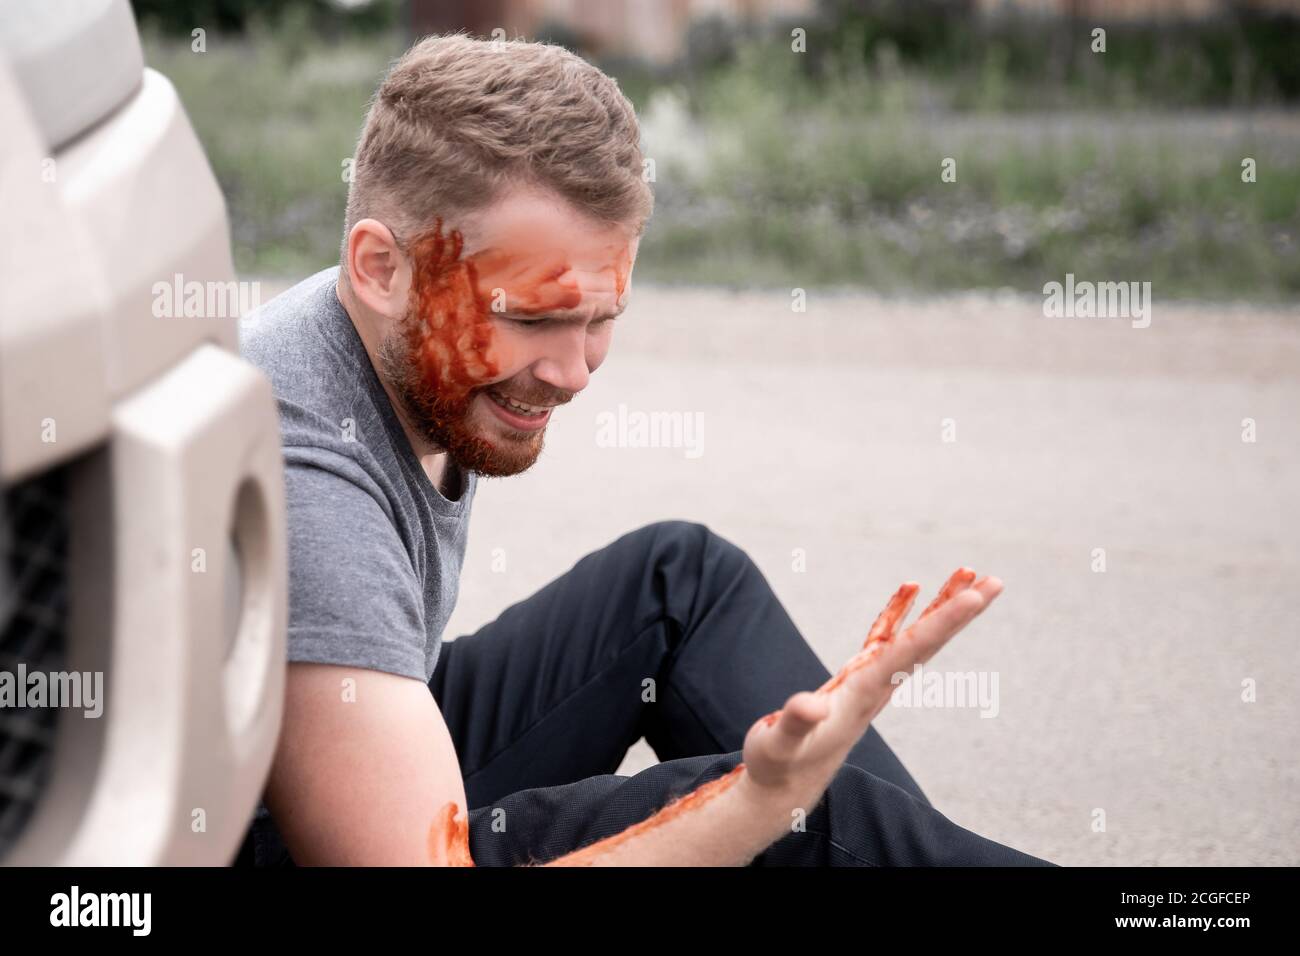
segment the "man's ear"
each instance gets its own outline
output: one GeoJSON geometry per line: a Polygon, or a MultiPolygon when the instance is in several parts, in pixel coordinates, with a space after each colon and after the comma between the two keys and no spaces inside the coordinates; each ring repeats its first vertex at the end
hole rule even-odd
{"type": "Polygon", "coordinates": [[[390,229],[378,220],[367,218],[356,222],[349,234],[347,248],[347,262],[351,291],[367,308],[393,319],[400,318],[406,311],[411,278],[409,263],[397,243],[390,229]]]}

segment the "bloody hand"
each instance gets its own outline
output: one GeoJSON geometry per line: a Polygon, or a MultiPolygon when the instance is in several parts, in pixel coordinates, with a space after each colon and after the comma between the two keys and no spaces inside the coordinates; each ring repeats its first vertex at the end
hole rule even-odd
{"type": "Polygon", "coordinates": [[[976,582],[974,571],[961,567],[949,578],[938,595],[912,625],[898,634],[898,629],[914,602],[919,588],[912,582],[902,585],[873,624],[860,651],[816,691],[794,694],[782,709],[759,719],[746,735],[744,757],[752,782],[770,789],[783,803],[792,807],[812,807],[847,756],[893,693],[896,674],[909,675],[915,663],[924,663],[1001,592],[1001,582],[991,577],[976,582]]]}

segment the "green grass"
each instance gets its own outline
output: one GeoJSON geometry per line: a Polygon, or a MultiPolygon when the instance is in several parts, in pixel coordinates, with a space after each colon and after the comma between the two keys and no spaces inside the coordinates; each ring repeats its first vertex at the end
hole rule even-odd
{"type": "MultiPolygon", "coordinates": [[[[936,98],[933,78],[910,75],[893,62],[835,70],[820,81],[810,80],[789,51],[753,43],[731,63],[672,86],[629,73],[627,87],[642,114],[648,154],[656,159],[656,210],[636,266],[639,280],[756,286],[865,285],[885,291],[1010,287],[1031,292],[1071,271],[1082,278],[1147,279],[1162,298],[1293,300],[1300,292],[1300,117],[1254,130],[1222,113],[1180,123],[1122,110],[1055,111],[1044,119],[1066,118],[1060,131],[1049,136],[1032,114],[1002,112],[1012,91],[996,58],[976,78],[936,98]],[[692,118],[688,134],[665,133],[651,102],[666,91],[673,92],[692,118]],[[1259,161],[1258,182],[1241,183],[1242,156],[1259,161]],[[946,156],[957,159],[957,182],[942,182],[939,165],[946,156]]],[[[338,43],[257,33],[234,41],[209,36],[208,53],[191,53],[187,41],[146,38],[147,61],[175,82],[228,200],[237,268],[246,273],[298,275],[336,261],[346,192],[341,163],[351,154],[369,96],[402,41],[386,35],[338,43]]]]}
{"type": "Polygon", "coordinates": [[[294,274],[320,268],[337,259],[347,190],[342,162],[352,155],[368,99],[391,58],[402,51],[398,38],[383,36],[335,45],[296,46],[279,37],[263,34],[236,39],[209,35],[206,53],[192,53],[188,42],[146,37],[146,62],[174,82],[226,197],[237,269],[268,274],[294,274]]]}
{"type": "Polygon", "coordinates": [[[671,165],[657,177],[658,220],[646,237],[638,266],[654,277],[735,284],[861,283],[892,292],[1005,286],[1032,291],[1070,271],[1082,277],[1148,279],[1162,296],[1281,300],[1300,296],[1300,116],[1285,117],[1280,128],[1257,131],[1225,114],[1175,115],[1087,111],[1033,114],[925,112],[925,86],[893,71],[846,70],[819,89],[800,77],[793,59],[778,49],[752,48],[707,84],[679,91],[698,116],[708,171],[689,175],[671,165]],[[1249,155],[1259,163],[1256,183],[1242,183],[1241,159],[1249,155]],[[947,156],[957,160],[957,182],[943,182],[940,165],[947,156]]]}

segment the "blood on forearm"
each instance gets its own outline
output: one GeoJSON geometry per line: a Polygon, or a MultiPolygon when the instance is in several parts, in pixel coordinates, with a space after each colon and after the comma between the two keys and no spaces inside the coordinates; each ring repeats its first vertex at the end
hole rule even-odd
{"type": "Polygon", "coordinates": [[[442,806],[435,816],[428,833],[428,850],[430,861],[433,865],[454,866],[475,866],[469,847],[468,815],[460,813],[458,805],[453,801],[442,806]]]}
{"type": "MultiPolygon", "coordinates": [[[[655,830],[684,815],[695,812],[733,786],[744,772],[744,764],[740,763],[724,776],[708,782],[665,806],[651,817],[620,832],[545,864],[552,866],[597,866],[601,860],[629,841],[655,830]]],[[[428,840],[430,861],[436,865],[457,866],[475,866],[469,848],[467,819],[463,814],[458,817],[459,807],[453,802],[444,805],[436,815],[429,832],[428,840]]]]}
{"type": "Polygon", "coordinates": [[[596,842],[547,864],[551,866],[587,866],[596,865],[618,848],[629,841],[649,833],[684,815],[694,813],[736,784],[745,770],[743,761],[725,775],[701,785],[694,790],[670,803],[646,820],[629,827],[619,833],[596,842]]]}

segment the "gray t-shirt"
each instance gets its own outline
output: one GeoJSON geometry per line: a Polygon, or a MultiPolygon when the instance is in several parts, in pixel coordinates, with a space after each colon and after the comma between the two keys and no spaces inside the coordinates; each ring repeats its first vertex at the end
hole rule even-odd
{"type": "Polygon", "coordinates": [[[447,484],[460,495],[450,500],[433,485],[419,463],[335,289],[337,265],[306,279],[249,315],[241,339],[241,352],[270,378],[279,409],[287,501],[289,584],[288,660],[362,667],[429,681],[438,660],[443,630],[455,606],[477,476],[448,461],[447,484]]]}

